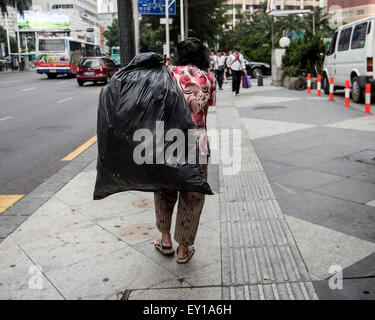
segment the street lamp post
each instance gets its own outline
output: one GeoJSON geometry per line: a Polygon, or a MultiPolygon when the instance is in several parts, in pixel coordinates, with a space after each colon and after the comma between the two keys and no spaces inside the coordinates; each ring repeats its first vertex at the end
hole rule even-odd
{"type": "Polygon", "coordinates": [[[7,15],[5,14],[6,29],[7,37],[8,54],[8,56],[11,56],[11,51],[10,42],[9,31],[8,24],[7,15]]]}
{"type": "Polygon", "coordinates": [[[184,15],[184,0],[180,0],[180,27],[181,39],[179,40],[183,41],[185,40],[185,36],[184,15]]]}
{"type": "Polygon", "coordinates": [[[170,41],[169,24],[169,0],[166,0],[165,14],[166,22],[166,45],[167,49],[166,52],[166,56],[169,57],[170,55],[170,41]]]}

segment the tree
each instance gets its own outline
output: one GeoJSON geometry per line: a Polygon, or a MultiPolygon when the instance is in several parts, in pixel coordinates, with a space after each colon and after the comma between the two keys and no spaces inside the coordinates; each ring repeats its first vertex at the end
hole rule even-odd
{"type": "Polygon", "coordinates": [[[140,51],[143,52],[155,52],[161,54],[163,54],[163,46],[165,35],[165,28],[161,26],[155,29],[152,28],[151,24],[141,23],[140,26],[140,51]]]}
{"type": "Polygon", "coordinates": [[[27,10],[28,8],[27,0],[0,0],[0,10],[3,15],[8,13],[7,10],[7,5],[13,6],[14,8],[17,3],[17,8],[20,13],[22,14],[24,10],[27,10]]]}
{"type": "MultiPolygon", "coordinates": [[[[270,63],[271,59],[272,39],[271,17],[266,14],[266,4],[262,3],[262,8],[256,11],[251,17],[250,22],[237,24],[235,30],[225,31],[219,42],[222,49],[226,51],[230,51],[237,45],[241,47],[241,50],[247,59],[254,61],[256,60],[270,63]]],[[[278,41],[285,35],[291,38],[300,34],[302,38],[306,37],[311,40],[313,37],[313,16],[310,14],[302,17],[295,15],[291,15],[274,18],[274,35],[273,39],[276,48],[278,45],[278,41]]],[[[315,8],[316,32],[318,38],[323,38],[332,34],[332,30],[329,29],[328,20],[328,15],[321,8],[315,8]]]]}
{"type": "Polygon", "coordinates": [[[117,0],[118,8],[118,18],[120,33],[120,49],[121,65],[125,66],[132,60],[135,55],[135,38],[134,31],[133,8],[133,0],[117,0]]]}
{"type": "MultiPolygon", "coordinates": [[[[188,6],[188,36],[192,37],[196,37],[205,42],[210,46],[214,46],[217,41],[217,36],[222,33],[222,26],[225,22],[225,16],[224,14],[226,9],[225,0],[185,0],[185,2],[188,6]]],[[[165,42],[165,26],[160,24],[160,16],[144,15],[142,18],[142,25],[150,26],[143,29],[143,34],[141,26],[141,47],[146,48],[153,48],[155,41],[153,40],[165,42]],[[154,35],[158,37],[158,39],[154,39],[154,35]],[[149,31],[149,35],[145,34],[149,31]]],[[[177,1],[176,8],[176,15],[171,17],[174,21],[170,27],[170,34],[171,48],[176,47],[179,39],[180,31],[180,1],[177,1]]],[[[184,27],[187,27],[186,22],[184,27]]],[[[187,34],[185,30],[185,37],[187,34]]]]}
{"type": "Polygon", "coordinates": [[[120,43],[119,42],[120,35],[119,28],[119,24],[117,19],[115,19],[111,25],[104,31],[104,36],[106,39],[106,45],[110,48],[115,47],[119,47],[120,43]]]}

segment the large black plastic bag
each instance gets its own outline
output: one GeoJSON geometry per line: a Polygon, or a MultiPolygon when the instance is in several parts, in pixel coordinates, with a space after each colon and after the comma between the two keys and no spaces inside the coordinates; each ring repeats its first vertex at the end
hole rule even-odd
{"type": "MultiPolygon", "coordinates": [[[[118,71],[108,84],[102,89],[99,101],[97,130],[98,140],[98,147],[97,176],[94,194],[94,199],[98,200],[115,193],[129,190],[152,191],[192,191],[207,194],[213,194],[208,184],[204,179],[201,167],[197,160],[197,152],[195,146],[195,138],[193,149],[191,148],[192,140],[188,138],[188,130],[194,128],[189,108],[181,92],[163,62],[163,57],[155,53],[144,53],[136,56],[127,67],[118,71]],[[170,129],[179,129],[184,132],[186,151],[182,163],[174,163],[156,164],[157,155],[154,151],[152,164],[136,164],[133,158],[133,151],[144,139],[140,141],[133,141],[134,132],[139,129],[149,129],[155,142],[157,134],[156,121],[164,121],[164,128],[158,127],[166,132],[170,129]],[[187,154],[190,141],[190,156],[192,149],[194,161],[187,154]]],[[[162,149],[166,149],[173,141],[165,143],[162,149]]]]}

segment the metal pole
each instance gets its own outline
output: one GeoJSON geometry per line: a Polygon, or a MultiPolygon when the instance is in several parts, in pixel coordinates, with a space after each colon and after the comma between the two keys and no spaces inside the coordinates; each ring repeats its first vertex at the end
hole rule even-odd
{"type": "Polygon", "coordinates": [[[235,4],[235,0],[232,1],[233,5],[232,11],[233,15],[233,21],[232,26],[233,24],[233,30],[236,26],[236,19],[235,4]]]}
{"type": "Polygon", "coordinates": [[[140,38],[139,21],[138,4],[138,0],[133,0],[133,16],[134,24],[135,42],[135,48],[136,54],[139,54],[140,52],[140,38]]]}
{"type": "Polygon", "coordinates": [[[8,24],[7,15],[5,14],[6,30],[7,34],[7,38],[8,52],[8,56],[11,56],[11,52],[10,41],[9,33],[8,24]]]}
{"type": "Polygon", "coordinates": [[[184,0],[180,0],[180,25],[181,39],[179,40],[184,41],[185,39],[185,34],[184,17],[184,0]]]}
{"type": "Polygon", "coordinates": [[[18,54],[19,68],[21,64],[20,46],[20,35],[18,27],[18,11],[17,2],[15,2],[15,10],[16,10],[15,14],[17,18],[16,17],[17,29],[17,43],[18,47],[17,52],[18,50],[18,54]]]}
{"type": "Polygon", "coordinates": [[[315,11],[314,9],[313,16],[313,35],[315,35],[316,31],[316,22],[315,11]]]}
{"type": "Polygon", "coordinates": [[[169,25],[169,0],[166,0],[165,14],[166,20],[166,37],[167,53],[167,57],[171,56],[170,55],[170,42],[169,25]]]}

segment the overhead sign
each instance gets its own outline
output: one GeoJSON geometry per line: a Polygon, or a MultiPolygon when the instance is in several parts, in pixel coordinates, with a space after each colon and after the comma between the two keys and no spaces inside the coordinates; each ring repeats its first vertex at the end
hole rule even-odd
{"type": "Polygon", "coordinates": [[[43,31],[53,31],[51,30],[57,31],[70,29],[70,20],[68,15],[64,14],[60,14],[47,12],[35,11],[24,11],[23,16],[20,14],[18,14],[18,27],[20,30],[43,31]]]}
{"type": "MultiPolygon", "coordinates": [[[[138,13],[142,15],[165,15],[166,11],[165,13],[166,0],[138,0],[138,13]]],[[[169,15],[176,15],[176,1],[174,1],[174,3],[170,6],[169,11],[169,15]]],[[[169,4],[173,1],[172,0],[168,0],[169,4]]]]}

